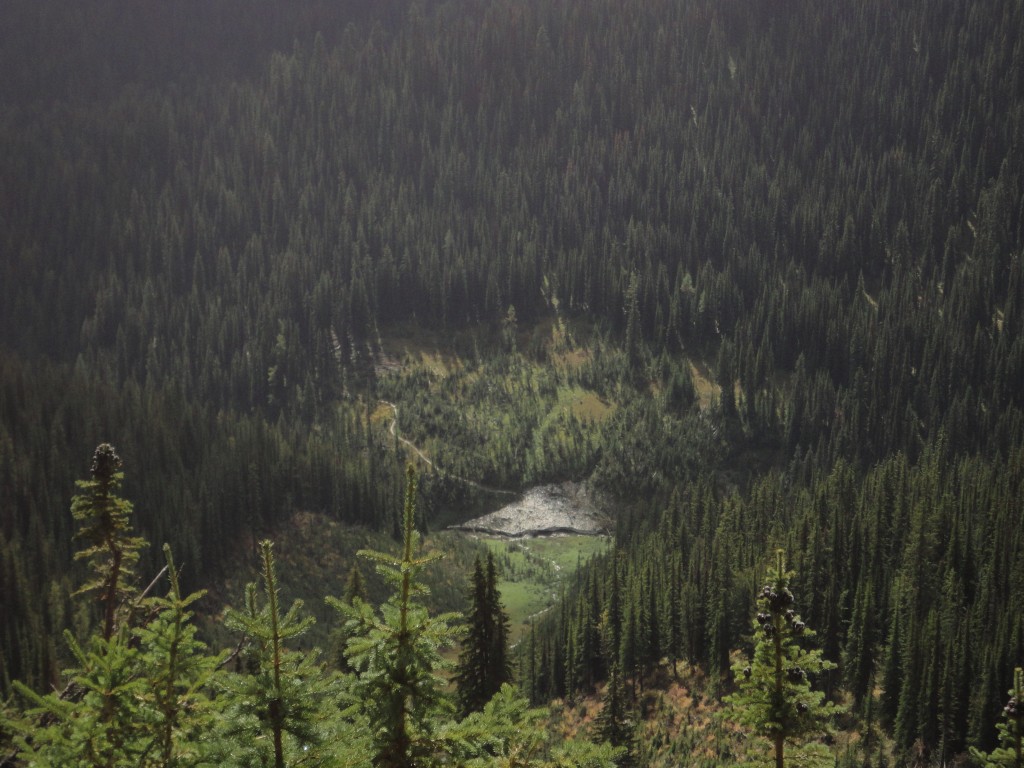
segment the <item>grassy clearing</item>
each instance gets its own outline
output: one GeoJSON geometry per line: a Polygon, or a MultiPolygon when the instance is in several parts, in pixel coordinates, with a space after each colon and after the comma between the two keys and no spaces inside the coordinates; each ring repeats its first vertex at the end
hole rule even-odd
{"type": "Polygon", "coordinates": [[[499,573],[499,589],[504,607],[510,618],[511,642],[516,643],[529,631],[530,621],[552,607],[557,599],[563,585],[575,572],[577,568],[595,554],[604,551],[610,542],[605,538],[589,536],[555,536],[527,539],[485,539],[484,541],[494,554],[499,573]]]}
{"type": "Polygon", "coordinates": [[[595,392],[576,386],[560,386],[558,391],[556,400],[538,427],[537,433],[541,434],[553,428],[560,416],[571,415],[581,422],[595,424],[605,421],[614,411],[614,406],[601,399],[595,392]]]}
{"type": "Polygon", "coordinates": [[[567,576],[573,574],[580,564],[584,563],[594,555],[605,551],[609,545],[609,540],[603,537],[589,536],[557,536],[553,537],[531,539],[526,544],[536,556],[558,565],[561,572],[567,576]]]}
{"type": "Polygon", "coordinates": [[[706,410],[719,400],[721,391],[720,387],[713,381],[711,372],[703,362],[690,360],[691,376],[701,409],[706,410]]]}
{"type": "Polygon", "coordinates": [[[438,376],[447,376],[450,372],[463,366],[462,361],[453,349],[453,340],[451,336],[434,332],[419,326],[403,325],[390,330],[388,334],[381,339],[382,347],[386,354],[404,362],[407,355],[415,364],[421,364],[438,376]]]}
{"type": "Polygon", "coordinates": [[[371,423],[378,425],[382,424],[389,425],[394,416],[394,412],[391,406],[384,403],[378,403],[370,415],[371,423]]]}
{"type": "Polygon", "coordinates": [[[613,412],[614,407],[600,398],[595,392],[577,387],[564,388],[559,391],[559,407],[569,409],[579,420],[599,422],[604,421],[613,412]]]}

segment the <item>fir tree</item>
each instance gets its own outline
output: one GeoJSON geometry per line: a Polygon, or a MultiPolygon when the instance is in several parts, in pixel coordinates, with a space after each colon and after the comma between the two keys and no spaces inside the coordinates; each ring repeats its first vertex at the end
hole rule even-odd
{"type": "Polygon", "coordinates": [[[1000,746],[988,754],[975,748],[971,748],[971,755],[977,764],[986,768],[1022,768],[1024,764],[1024,669],[1017,667],[1014,673],[1014,686],[1009,690],[1010,698],[1003,710],[1004,721],[997,725],[1000,746]]]}
{"type": "Polygon", "coordinates": [[[635,723],[629,710],[626,686],[617,664],[613,664],[609,674],[606,690],[602,699],[602,707],[596,719],[595,737],[598,742],[606,742],[615,747],[624,747],[623,751],[617,760],[617,765],[621,767],[633,765],[632,753],[631,749],[634,736],[635,723]]]}
{"type": "Polygon", "coordinates": [[[486,567],[486,605],[493,630],[491,644],[491,662],[488,678],[488,688],[495,694],[504,684],[512,681],[512,670],[509,655],[509,619],[502,605],[500,592],[497,585],[497,572],[492,551],[488,552],[486,567]]]}
{"type": "Polygon", "coordinates": [[[785,571],[784,553],[779,549],[774,567],[768,572],[768,581],[757,598],[758,612],[753,623],[755,646],[753,660],[739,662],[732,667],[740,690],[725,698],[736,721],[757,735],[768,739],[772,747],[775,768],[786,768],[786,744],[792,744],[802,764],[832,764],[833,759],[821,745],[803,742],[809,737],[823,732],[837,709],[832,703],[824,701],[824,694],[811,688],[811,677],[837,666],[822,658],[821,650],[805,650],[799,646],[800,639],[814,637],[795,610],[795,599],[789,588],[794,573],[785,571]]]}
{"type": "Polygon", "coordinates": [[[453,765],[463,765],[467,768],[613,768],[624,751],[607,744],[597,744],[584,740],[567,739],[549,730],[550,712],[542,708],[531,709],[528,702],[513,686],[505,684],[480,712],[476,712],[455,726],[451,733],[453,765]]]}
{"type": "Polygon", "coordinates": [[[85,768],[141,764],[149,746],[144,725],[146,717],[139,706],[147,692],[148,683],[140,673],[140,652],[119,635],[109,638],[93,635],[85,645],[79,644],[68,631],[65,636],[74,659],[74,666],[68,673],[70,695],[53,694],[42,696],[19,682],[14,683],[15,690],[30,703],[24,718],[7,724],[15,733],[16,756],[27,765],[61,765],[85,768]]]}
{"type": "Polygon", "coordinates": [[[301,755],[307,760],[331,749],[336,740],[329,739],[332,714],[330,704],[340,694],[317,662],[315,654],[290,651],[285,644],[303,635],[315,621],[312,617],[302,615],[302,601],[296,600],[286,614],[280,610],[276,570],[271,541],[264,541],[260,543],[264,604],[260,600],[258,586],[253,582],[247,586],[245,611],[228,611],[224,621],[228,628],[241,631],[249,641],[241,671],[225,675],[221,681],[222,695],[220,702],[223,717],[219,743],[221,761],[231,765],[271,765],[282,768],[301,755]]]}
{"type": "Polygon", "coordinates": [[[345,602],[352,606],[357,599],[365,601],[367,597],[364,579],[361,571],[358,566],[358,563],[353,563],[348,575],[346,582],[344,596],[345,602]]]}
{"type": "Polygon", "coordinates": [[[402,529],[402,553],[400,558],[380,552],[364,550],[358,554],[377,563],[377,570],[395,589],[394,595],[381,607],[379,616],[366,602],[356,601],[351,605],[330,597],[327,601],[349,619],[348,661],[357,670],[353,688],[354,702],[345,714],[367,718],[371,726],[371,761],[377,768],[411,768],[432,762],[444,751],[437,733],[445,711],[452,709],[444,694],[445,681],[437,674],[444,664],[439,648],[452,642],[456,632],[450,625],[457,615],[448,613],[431,618],[418,598],[426,591],[418,576],[423,567],[441,555],[414,557],[419,538],[415,530],[416,474],[409,464],[402,529]]]}
{"type": "Polygon", "coordinates": [[[470,612],[468,617],[468,627],[456,673],[459,706],[464,716],[481,709],[504,684],[511,681],[511,667],[508,657],[508,619],[501,605],[493,554],[488,553],[486,567],[477,556],[475,563],[470,594],[470,612]]]}
{"type": "MultiPolygon", "coordinates": [[[[203,593],[182,596],[170,548],[164,545],[170,589],[167,597],[145,598],[145,591],[137,602],[143,619],[138,627],[111,623],[109,610],[102,631],[79,643],[69,631],[65,635],[76,665],[68,672],[69,683],[62,693],[43,696],[18,682],[14,687],[30,704],[24,718],[7,722],[16,733],[17,756],[28,764],[82,766],[185,766],[199,763],[205,744],[199,734],[212,722],[204,689],[221,659],[205,654],[205,646],[196,639],[189,608],[203,593]]],[[[93,492],[90,498],[76,497],[87,538],[96,541],[94,567],[99,575],[91,587],[101,589],[105,604],[124,591],[118,585],[142,540],[127,537],[127,514],[131,505],[111,492],[120,481],[119,460],[110,445],[100,445],[95,455],[92,483],[79,484],[93,492]]]]}
{"type": "Polygon", "coordinates": [[[468,617],[468,626],[456,673],[459,705],[463,716],[482,709],[490,697],[486,693],[487,662],[490,652],[492,628],[488,620],[486,601],[486,580],[482,564],[478,556],[475,561],[470,594],[470,611],[468,617]]]}
{"type": "MultiPolygon", "coordinates": [[[[350,635],[347,623],[343,623],[331,630],[329,641],[329,652],[330,660],[337,669],[346,673],[354,671],[347,658],[347,646],[350,635]]],[[[342,599],[347,605],[352,606],[358,601],[365,601],[367,597],[365,587],[364,578],[357,563],[353,563],[348,575],[342,599]]]]}
{"type": "Polygon", "coordinates": [[[78,590],[77,594],[96,591],[103,611],[103,639],[110,639],[114,633],[117,612],[130,592],[128,586],[145,540],[131,535],[130,517],[132,510],[131,503],[117,495],[123,478],[121,459],[112,445],[104,442],[95,449],[91,469],[91,479],[75,483],[82,493],[73,497],[71,511],[75,520],[82,524],[74,538],[84,541],[86,548],[74,554],[75,560],[87,559],[95,575],[78,590]]]}
{"type": "Polygon", "coordinates": [[[215,655],[206,654],[206,646],[197,637],[190,606],[205,595],[204,591],[182,596],[178,575],[169,546],[164,544],[164,552],[170,589],[166,597],[151,598],[146,603],[147,613],[156,617],[134,632],[138,644],[144,651],[141,661],[147,683],[140,702],[149,714],[147,721],[152,737],[145,758],[139,765],[154,766],[180,766],[196,764],[203,755],[204,743],[202,735],[208,731],[213,719],[211,703],[206,694],[210,682],[225,654],[215,655]]]}

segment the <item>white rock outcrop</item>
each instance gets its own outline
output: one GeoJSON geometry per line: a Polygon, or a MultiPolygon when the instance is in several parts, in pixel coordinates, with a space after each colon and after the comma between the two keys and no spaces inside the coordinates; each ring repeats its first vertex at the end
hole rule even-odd
{"type": "Polygon", "coordinates": [[[453,527],[453,529],[514,537],[566,533],[597,535],[607,533],[607,522],[597,509],[585,487],[578,483],[564,483],[538,486],[526,492],[521,499],[494,512],[453,527]]]}

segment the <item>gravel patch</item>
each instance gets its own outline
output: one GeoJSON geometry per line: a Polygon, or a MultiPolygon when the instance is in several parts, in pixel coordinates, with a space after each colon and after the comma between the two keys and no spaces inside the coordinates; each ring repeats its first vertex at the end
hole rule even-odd
{"type": "Polygon", "coordinates": [[[600,513],[585,486],[577,483],[565,482],[534,487],[526,492],[522,498],[494,512],[450,528],[457,530],[515,537],[546,535],[557,533],[571,533],[587,535],[599,535],[608,533],[607,517],[600,513]]]}

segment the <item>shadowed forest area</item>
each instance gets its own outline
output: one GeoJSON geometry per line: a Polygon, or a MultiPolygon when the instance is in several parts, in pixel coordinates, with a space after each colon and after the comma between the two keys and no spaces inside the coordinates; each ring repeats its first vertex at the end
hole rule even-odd
{"type": "MultiPolygon", "coordinates": [[[[614,545],[593,557],[517,647],[517,683],[533,704],[576,703],[612,687],[641,709],[643,689],[697,668],[714,700],[734,691],[733,656],[753,649],[750,620],[775,548],[785,549],[802,615],[826,660],[815,685],[847,709],[841,727],[865,736],[840,757],[844,765],[944,764],[996,746],[996,725],[1024,652],[1024,11],[1021,1],[813,3],[808,0],[310,0],[206,0],[202,2],[7,0],[0,12],[0,689],[6,698],[15,679],[49,690],[71,658],[62,630],[83,638],[99,627],[99,608],[71,594],[84,579],[70,506],[95,445],[109,440],[124,459],[144,582],[163,567],[162,543],[173,550],[185,592],[221,586],[258,561],[258,543],[305,515],[402,539],[405,449],[398,433],[432,458],[419,483],[419,528],[465,521],[538,482],[587,481],[618,513],[614,545]]],[[[651,766],[700,753],[682,725],[632,750],[651,766]]],[[[715,766],[725,758],[710,753],[690,764],[715,766]]]]}

